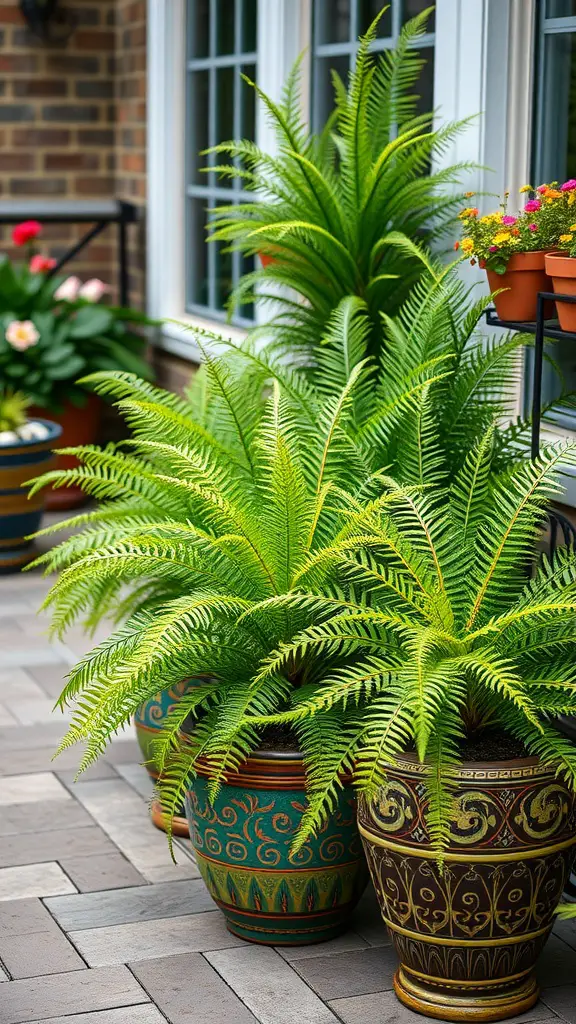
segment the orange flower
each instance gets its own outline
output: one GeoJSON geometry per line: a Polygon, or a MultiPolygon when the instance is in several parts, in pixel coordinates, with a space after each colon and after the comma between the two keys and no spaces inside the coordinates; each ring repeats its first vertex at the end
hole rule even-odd
{"type": "Polygon", "coordinates": [[[453,247],[455,251],[458,251],[460,247],[460,242],[458,241],[456,241],[453,247]]]}

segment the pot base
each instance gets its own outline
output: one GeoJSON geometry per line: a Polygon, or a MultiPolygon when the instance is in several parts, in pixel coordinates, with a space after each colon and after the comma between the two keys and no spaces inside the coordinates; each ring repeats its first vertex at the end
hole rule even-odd
{"type": "Polygon", "coordinates": [[[3,547],[0,542],[0,575],[14,573],[18,572],[32,561],[37,555],[37,551],[30,542],[27,542],[23,539],[20,545],[9,546],[3,547]]]}
{"type": "Polygon", "coordinates": [[[260,913],[251,913],[233,907],[216,900],[217,905],[224,912],[228,932],[244,940],[255,944],[279,946],[300,946],[320,943],[333,939],[344,933],[349,927],[351,908],[343,908],[315,916],[301,915],[267,915],[260,913]]]}
{"type": "MultiPolygon", "coordinates": [[[[162,831],[166,832],[165,821],[160,802],[153,799],[150,810],[150,817],[152,822],[155,827],[162,831]]],[[[172,826],[172,832],[174,836],[188,838],[190,838],[188,822],[186,817],[177,815],[173,817],[172,826]]]]}
{"type": "Polygon", "coordinates": [[[423,1015],[445,1021],[462,1022],[495,1022],[513,1017],[529,1010],[538,1001],[539,989],[532,973],[526,973],[523,978],[498,981],[487,981],[474,986],[467,982],[468,992],[462,996],[462,984],[458,982],[451,983],[443,979],[425,979],[401,965],[394,977],[394,990],[399,1000],[410,1009],[423,1015]]]}

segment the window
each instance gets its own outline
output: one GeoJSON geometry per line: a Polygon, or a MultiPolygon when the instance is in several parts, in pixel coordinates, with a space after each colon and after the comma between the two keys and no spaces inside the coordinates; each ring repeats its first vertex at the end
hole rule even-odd
{"type": "MultiPolygon", "coordinates": [[[[366,31],[383,6],[382,0],[315,0],[313,8],[313,50],[312,121],[316,131],[322,127],[331,111],[333,103],[333,93],[331,81],[331,69],[335,70],[345,82],[356,53],[358,36],[366,31]]],[[[379,23],[374,49],[380,51],[391,48],[396,44],[402,24],[419,13],[431,6],[429,0],[390,0],[389,6],[379,23]]],[[[425,112],[433,109],[435,17],[432,12],[428,24],[428,33],[422,38],[421,45],[426,62],[422,72],[419,89],[421,110],[425,112]]]]}
{"type": "MultiPolygon", "coordinates": [[[[554,180],[563,181],[576,175],[576,0],[545,0],[539,5],[536,62],[535,124],[533,154],[533,184],[554,180]]],[[[550,347],[550,354],[559,366],[560,374],[545,365],[543,386],[545,398],[550,399],[564,389],[576,389],[576,353],[573,345],[560,342],[550,347]]],[[[559,425],[572,430],[576,429],[576,413],[563,415],[558,418],[559,425]]]]}
{"type": "MultiPolygon", "coordinates": [[[[240,201],[244,196],[239,181],[223,179],[214,171],[200,169],[227,162],[212,153],[208,158],[199,156],[200,152],[221,142],[236,138],[256,139],[255,93],[242,79],[243,74],[255,81],[257,58],[257,0],[188,0],[186,32],[187,56],[185,147],[185,182],[186,200],[185,223],[185,302],[187,312],[224,320],[226,301],[241,276],[253,268],[253,260],[244,260],[239,253],[224,253],[222,245],[206,244],[209,209],[240,201]]],[[[241,325],[251,323],[252,309],[246,306],[234,320],[241,325]]]]}

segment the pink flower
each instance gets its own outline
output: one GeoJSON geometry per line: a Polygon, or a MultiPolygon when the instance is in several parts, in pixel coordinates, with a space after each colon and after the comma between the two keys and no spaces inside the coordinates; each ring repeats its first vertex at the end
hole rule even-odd
{"type": "Polygon", "coordinates": [[[14,320],[10,322],[6,330],[6,339],[13,348],[19,351],[23,351],[37,344],[40,334],[31,320],[21,321],[14,320]]]}
{"type": "Polygon", "coordinates": [[[42,226],[37,220],[29,220],[20,223],[13,228],[12,235],[13,243],[17,246],[21,246],[32,241],[38,237],[42,230],[42,226]]]}
{"type": "Polygon", "coordinates": [[[529,230],[534,232],[538,230],[538,226],[535,224],[533,223],[528,225],[529,230]]]}
{"type": "Polygon", "coordinates": [[[506,226],[510,226],[515,224],[517,219],[516,217],[509,215],[505,215],[502,219],[502,224],[506,226]]]}
{"type": "Polygon", "coordinates": [[[544,185],[539,186],[536,190],[538,193],[543,194],[547,191],[549,186],[544,184],[544,185]]]}
{"type": "Polygon", "coordinates": [[[56,260],[54,259],[37,254],[32,257],[30,261],[29,266],[30,271],[34,273],[41,273],[46,272],[52,269],[56,266],[56,260]]]}
{"type": "Polygon", "coordinates": [[[489,247],[489,251],[492,252],[497,252],[499,248],[498,246],[494,245],[493,245],[489,247]]]}
{"type": "Polygon", "coordinates": [[[570,191],[576,189],[576,179],[570,179],[563,183],[560,187],[562,191],[570,191]]]}
{"type": "Polygon", "coordinates": [[[524,208],[525,212],[537,212],[541,207],[541,201],[534,199],[530,200],[526,203],[524,208]]]}
{"type": "Polygon", "coordinates": [[[54,298],[58,301],[64,301],[73,302],[77,299],[81,283],[80,279],[76,276],[69,276],[57,289],[54,294],[54,298]]]}
{"type": "Polygon", "coordinates": [[[84,283],[80,288],[78,293],[81,298],[91,302],[98,302],[106,292],[110,292],[110,287],[99,279],[93,278],[84,283]]]}

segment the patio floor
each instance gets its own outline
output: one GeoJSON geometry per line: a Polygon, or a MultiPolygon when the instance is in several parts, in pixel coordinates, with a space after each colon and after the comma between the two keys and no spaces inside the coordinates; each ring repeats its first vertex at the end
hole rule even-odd
{"type": "MultiPolygon", "coordinates": [[[[150,785],[131,734],[112,743],[107,756],[76,784],[72,783],[79,752],[69,750],[53,764],[50,759],[65,725],[50,712],[67,669],[92,643],[78,630],[72,630],[64,643],[50,643],[45,635],[46,619],[35,614],[48,585],[39,575],[0,577],[0,982],[0,1022],[6,1024],[43,1021],[47,1024],[223,1024],[416,1024],[424,1020],[397,1003],[391,987],[396,960],[370,890],[362,901],[347,935],[324,945],[278,950],[246,944],[227,933],[222,916],[205,892],[188,842],[178,841],[176,866],[171,862],[164,836],[149,824],[147,807],[150,785]]],[[[542,999],[532,1011],[513,1020],[576,1023],[576,923],[558,925],[541,962],[542,999]]]]}

